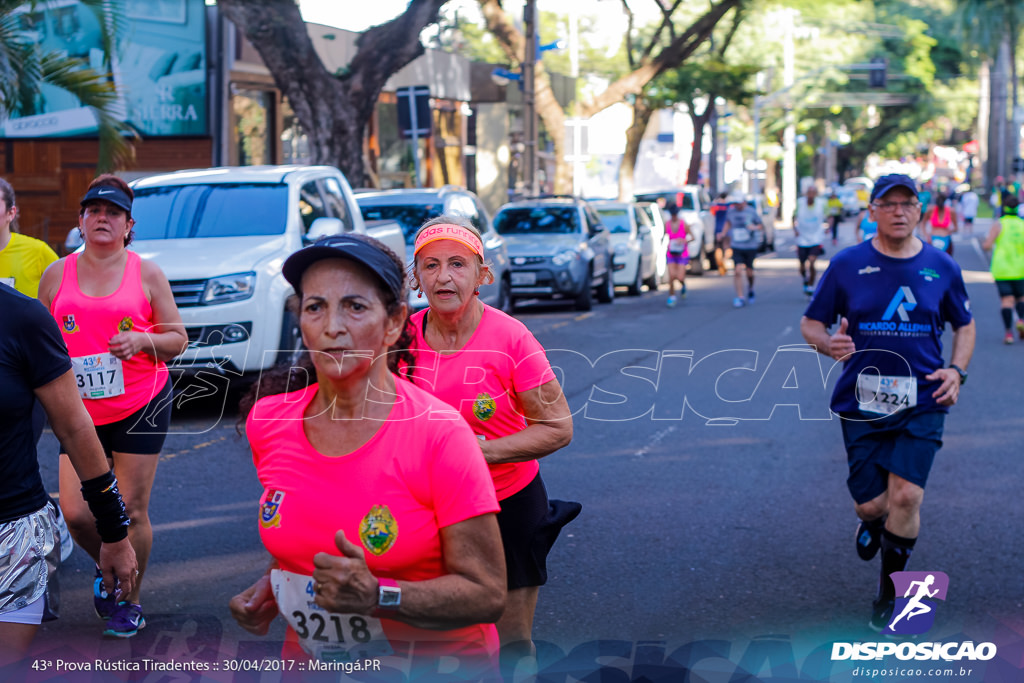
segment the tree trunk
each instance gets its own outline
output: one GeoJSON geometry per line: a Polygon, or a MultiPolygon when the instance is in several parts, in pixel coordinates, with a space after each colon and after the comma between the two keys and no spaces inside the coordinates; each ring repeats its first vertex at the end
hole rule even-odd
{"type": "Polygon", "coordinates": [[[555,96],[551,86],[550,79],[541,62],[537,62],[535,73],[535,107],[538,115],[553,144],[553,153],[555,161],[554,194],[571,194],[573,189],[572,172],[571,165],[566,161],[565,116],[561,106],[555,96]]]}
{"type": "Polygon", "coordinates": [[[990,80],[990,142],[989,147],[990,157],[989,161],[990,177],[1007,176],[1006,151],[1008,71],[1008,47],[1005,38],[999,48],[990,80]]]}
{"type": "Polygon", "coordinates": [[[643,137],[654,111],[645,97],[640,96],[636,98],[633,108],[633,122],[626,132],[626,147],[620,164],[618,184],[618,200],[623,201],[631,201],[634,191],[634,181],[635,167],[643,137]]]}
{"type": "Polygon", "coordinates": [[[702,160],[702,143],[704,130],[710,118],[711,112],[714,106],[714,94],[709,96],[709,103],[702,114],[695,116],[693,102],[689,103],[689,113],[693,129],[693,146],[689,163],[686,183],[693,185],[699,184],[699,172],[702,160]]]}
{"type": "Polygon", "coordinates": [[[419,33],[426,26],[437,21],[439,8],[446,0],[411,0],[406,12],[390,22],[370,28],[357,39],[357,52],[343,75],[337,76],[328,73],[316,53],[294,0],[263,0],[257,3],[243,0],[219,0],[218,5],[226,17],[238,26],[257,50],[283,96],[287,97],[304,133],[308,136],[312,163],[334,165],[341,169],[352,186],[364,186],[367,181],[363,150],[364,133],[384,84],[394,73],[425,52],[419,41],[419,33]]]}

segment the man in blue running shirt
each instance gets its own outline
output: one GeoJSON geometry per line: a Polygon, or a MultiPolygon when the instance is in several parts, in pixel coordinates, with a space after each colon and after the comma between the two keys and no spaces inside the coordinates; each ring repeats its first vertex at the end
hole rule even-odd
{"type": "Polygon", "coordinates": [[[960,268],[950,256],[913,236],[921,209],[913,179],[895,173],[879,178],[871,194],[870,213],[879,226],[875,237],[840,252],[832,260],[801,320],[801,333],[819,352],[845,364],[831,399],[831,410],[840,416],[849,467],[848,484],[860,522],[855,540],[859,557],[870,561],[881,547],[881,572],[870,625],[879,632],[889,626],[895,597],[889,574],[904,570],[920,531],[919,513],[930,468],[941,443],[945,414],[957,400],[975,344],[975,327],[960,268]],[[941,336],[948,322],[954,331],[950,365],[944,365],[941,336]],[[831,335],[828,331],[839,318],[838,329],[831,335]]]}

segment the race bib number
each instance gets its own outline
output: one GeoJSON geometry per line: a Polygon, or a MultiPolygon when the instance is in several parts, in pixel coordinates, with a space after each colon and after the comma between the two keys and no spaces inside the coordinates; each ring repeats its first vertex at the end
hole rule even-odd
{"type": "Polygon", "coordinates": [[[392,651],[379,619],[362,615],[332,613],[315,604],[312,577],[277,569],[273,569],[270,578],[272,587],[280,612],[295,632],[304,651],[312,657],[324,661],[350,661],[391,655],[392,651]]]}
{"type": "Polygon", "coordinates": [[[687,244],[686,240],[683,238],[673,238],[669,240],[668,250],[672,254],[682,254],[686,250],[687,244]]]}
{"type": "Polygon", "coordinates": [[[732,238],[734,242],[738,242],[740,243],[749,241],[751,238],[751,231],[746,228],[733,228],[732,231],[732,238]]]}
{"type": "Polygon", "coordinates": [[[16,287],[15,286],[15,277],[4,277],[0,278],[0,282],[12,288],[16,287]]]}
{"type": "Polygon", "coordinates": [[[857,376],[857,398],[860,410],[883,415],[891,415],[908,408],[916,406],[917,402],[917,382],[915,377],[883,376],[863,373],[857,376]]]}
{"type": "Polygon", "coordinates": [[[123,369],[120,359],[109,353],[101,353],[92,355],[72,358],[73,370],[80,395],[84,399],[102,399],[125,394],[123,369]]]}

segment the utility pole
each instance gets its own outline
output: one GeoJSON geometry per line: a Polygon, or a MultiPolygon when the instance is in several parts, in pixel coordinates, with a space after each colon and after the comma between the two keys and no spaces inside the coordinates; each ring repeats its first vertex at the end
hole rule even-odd
{"type": "MultiPolygon", "coordinates": [[[[781,220],[783,225],[790,226],[796,209],[797,193],[797,170],[795,141],[796,131],[792,101],[787,103],[785,111],[786,124],[783,136],[784,147],[781,201],[781,220]]],[[[795,65],[794,24],[798,12],[794,9],[785,10],[784,27],[783,60],[783,86],[788,90],[795,84],[795,65]]]]}
{"type": "Polygon", "coordinates": [[[524,180],[525,189],[529,196],[538,195],[537,168],[538,124],[535,97],[535,70],[537,51],[536,0],[527,0],[524,6],[524,25],[526,40],[524,59],[522,69],[524,92],[524,117],[525,159],[524,180]]]}

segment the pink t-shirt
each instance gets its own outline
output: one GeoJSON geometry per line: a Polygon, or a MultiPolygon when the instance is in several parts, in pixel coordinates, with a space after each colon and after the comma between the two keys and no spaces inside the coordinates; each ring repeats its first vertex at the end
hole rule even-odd
{"type": "MultiPolygon", "coordinates": [[[[153,308],[143,289],[141,274],[141,257],[129,250],[121,284],[112,294],[102,297],[94,297],[83,294],[79,286],[77,266],[78,254],[70,254],[64,262],[61,284],[49,308],[57,322],[72,359],[109,352],[108,340],[120,331],[131,330],[145,332],[153,330],[153,308]]],[[[144,407],[155,397],[168,381],[168,371],[164,363],[145,353],[138,353],[128,360],[120,361],[124,379],[124,394],[83,401],[95,425],[109,424],[125,418],[144,407]]]]}
{"type": "MultiPolygon", "coordinates": [[[[414,383],[430,392],[458,411],[476,434],[491,439],[517,433],[526,427],[523,405],[518,395],[556,379],[542,347],[522,322],[486,305],[479,325],[467,344],[460,351],[440,354],[428,345],[423,335],[427,309],[410,316],[417,335],[410,350],[416,358],[411,378],[414,383]]],[[[539,470],[537,460],[525,462],[489,465],[499,501],[521,490],[535,478],[539,470]]]]}
{"type": "MultiPolygon", "coordinates": [[[[258,476],[265,490],[260,501],[260,533],[263,544],[284,570],[308,576],[313,572],[313,556],[320,551],[339,554],[333,537],[341,529],[349,540],[364,547],[367,566],[375,576],[415,582],[445,575],[440,529],[499,509],[476,438],[461,420],[426,419],[429,414],[445,411],[439,400],[406,381],[396,378],[396,400],[387,419],[366,444],[346,456],[328,457],[315,450],[306,437],[301,419],[318,390],[317,384],[295,392],[259,399],[247,419],[246,430],[258,476]]],[[[395,620],[381,619],[385,634],[398,653],[401,643],[416,642],[420,650],[466,657],[492,657],[497,651],[497,631],[492,623],[444,631],[420,629],[395,620]]],[[[285,654],[299,655],[294,630],[289,626],[285,654]]]]}

